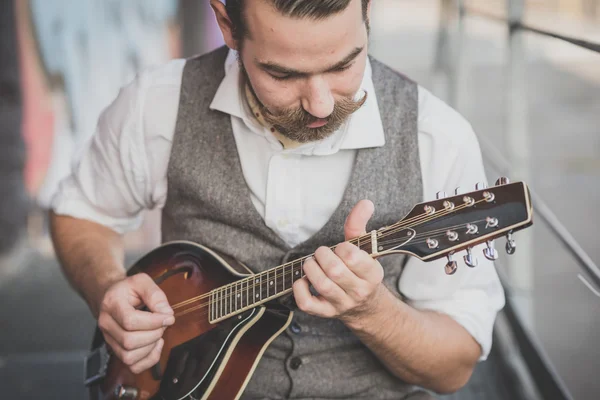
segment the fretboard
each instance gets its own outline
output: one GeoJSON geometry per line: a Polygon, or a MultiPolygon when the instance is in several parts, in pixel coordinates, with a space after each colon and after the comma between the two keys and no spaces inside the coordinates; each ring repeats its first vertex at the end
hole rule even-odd
{"type": "MultiPolygon", "coordinates": [[[[304,262],[314,256],[312,255],[301,258],[240,280],[213,290],[210,294],[210,308],[209,319],[211,323],[217,322],[226,319],[291,292],[293,283],[305,276],[303,268],[304,262]]],[[[372,246],[372,235],[370,234],[349,241],[368,253],[373,255],[372,246]]]]}

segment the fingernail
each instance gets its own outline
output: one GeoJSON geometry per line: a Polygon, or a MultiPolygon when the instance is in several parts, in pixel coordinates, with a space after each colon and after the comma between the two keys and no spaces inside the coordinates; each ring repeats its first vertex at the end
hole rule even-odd
{"type": "Polygon", "coordinates": [[[169,314],[173,313],[173,311],[169,305],[165,302],[161,302],[156,305],[156,309],[160,312],[162,313],[169,314]]]}
{"type": "Polygon", "coordinates": [[[174,316],[169,316],[163,320],[163,326],[168,326],[172,325],[175,321],[175,320],[174,316]]]}
{"type": "Polygon", "coordinates": [[[164,339],[161,338],[159,341],[157,348],[158,348],[158,351],[161,351],[164,345],[164,339]]]}

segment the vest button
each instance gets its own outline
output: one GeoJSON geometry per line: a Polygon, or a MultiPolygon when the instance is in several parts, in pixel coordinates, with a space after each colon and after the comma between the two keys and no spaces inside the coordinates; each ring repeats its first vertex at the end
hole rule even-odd
{"type": "Polygon", "coordinates": [[[293,357],[290,361],[290,366],[293,370],[297,370],[302,365],[302,361],[301,358],[297,357],[293,357]]]}
{"type": "Polygon", "coordinates": [[[299,324],[295,322],[292,322],[290,326],[290,330],[295,334],[299,334],[301,332],[301,328],[299,324]]]}

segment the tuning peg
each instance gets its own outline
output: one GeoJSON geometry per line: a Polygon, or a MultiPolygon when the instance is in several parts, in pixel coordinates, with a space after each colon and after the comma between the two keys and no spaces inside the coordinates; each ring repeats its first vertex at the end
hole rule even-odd
{"type": "Polygon", "coordinates": [[[472,268],[476,267],[478,264],[478,259],[472,255],[472,249],[473,248],[469,247],[467,249],[467,255],[466,255],[463,257],[466,265],[472,268]]]}
{"type": "Polygon", "coordinates": [[[436,197],[438,200],[441,199],[445,198],[447,195],[445,191],[439,191],[438,193],[437,191],[436,197]]]}
{"type": "Polygon", "coordinates": [[[510,255],[514,254],[516,250],[516,244],[515,240],[512,239],[512,233],[509,232],[507,235],[507,240],[505,248],[507,253],[510,255]]]}
{"type": "Polygon", "coordinates": [[[457,187],[455,190],[455,195],[459,195],[460,193],[460,187],[457,187]]]}
{"type": "Polygon", "coordinates": [[[445,273],[448,275],[452,275],[456,272],[457,268],[457,262],[452,260],[452,254],[450,254],[446,257],[448,258],[448,262],[445,267],[445,273]]]}
{"type": "Polygon", "coordinates": [[[493,261],[497,259],[498,258],[498,254],[495,248],[492,247],[492,243],[491,239],[490,241],[487,241],[487,247],[483,251],[485,257],[489,260],[493,261]]]}
{"type": "Polygon", "coordinates": [[[495,183],[496,186],[505,185],[510,183],[510,182],[509,178],[505,177],[500,177],[495,183]]]}
{"type": "Polygon", "coordinates": [[[487,185],[486,184],[482,182],[478,182],[476,185],[476,190],[482,190],[487,188],[487,185]]]}

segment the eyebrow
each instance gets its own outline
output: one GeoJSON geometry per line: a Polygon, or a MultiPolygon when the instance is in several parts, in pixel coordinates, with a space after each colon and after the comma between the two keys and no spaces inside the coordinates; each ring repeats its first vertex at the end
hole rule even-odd
{"type": "MultiPolygon", "coordinates": [[[[311,75],[311,72],[303,71],[298,70],[286,67],[275,63],[267,62],[258,62],[258,65],[263,69],[272,72],[282,74],[292,75],[297,76],[302,76],[311,75]]],[[[342,60],[330,67],[325,69],[323,72],[330,72],[340,68],[344,66],[352,61],[364,50],[364,46],[356,48],[347,56],[342,60]]]]}

